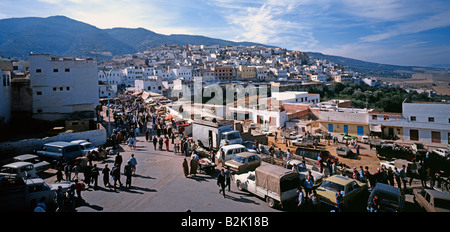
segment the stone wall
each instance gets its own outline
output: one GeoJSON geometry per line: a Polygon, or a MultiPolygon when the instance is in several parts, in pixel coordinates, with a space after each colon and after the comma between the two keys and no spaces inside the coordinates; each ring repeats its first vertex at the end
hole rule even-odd
{"type": "Polygon", "coordinates": [[[58,135],[53,137],[39,138],[27,139],[19,141],[11,142],[4,142],[0,143],[0,159],[13,155],[17,155],[29,153],[34,153],[35,150],[38,150],[46,143],[58,141],[65,141],[69,142],[75,140],[89,140],[95,146],[103,145],[106,141],[107,137],[106,129],[99,124],[97,130],[92,130],[74,133],[62,133],[58,135]]]}

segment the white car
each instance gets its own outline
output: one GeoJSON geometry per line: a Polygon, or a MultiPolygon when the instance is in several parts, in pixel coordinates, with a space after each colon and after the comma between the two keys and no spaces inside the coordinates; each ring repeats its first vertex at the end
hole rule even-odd
{"type": "Polygon", "coordinates": [[[4,165],[0,170],[0,177],[4,177],[7,176],[12,177],[33,178],[38,178],[37,172],[33,164],[34,163],[26,162],[21,161],[23,162],[16,162],[4,165]]]}
{"type": "Polygon", "coordinates": [[[256,153],[256,151],[252,149],[247,149],[244,145],[240,144],[230,144],[232,145],[228,145],[222,146],[216,154],[216,160],[218,160],[221,158],[220,155],[220,151],[222,148],[225,154],[225,161],[231,160],[235,155],[236,154],[244,152],[249,152],[256,153]]]}
{"type": "Polygon", "coordinates": [[[447,149],[440,148],[433,150],[433,152],[445,158],[448,157],[449,153],[449,150],[447,149]]]}
{"type": "Polygon", "coordinates": [[[80,147],[83,153],[83,155],[86,155],[88,151],[92,152],[94,151],[98,151],[97,148],[92,145],[93,144],[85,140],[75,140],[70,142],[76,144],[80,145],[80,147]]]}

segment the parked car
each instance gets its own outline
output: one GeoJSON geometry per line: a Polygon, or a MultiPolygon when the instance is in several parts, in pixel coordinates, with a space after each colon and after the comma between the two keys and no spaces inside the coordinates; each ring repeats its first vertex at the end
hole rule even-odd
{"type": "Polygon", "coordinates": [[[80,147],[83,153],[84,156],[85,154],[86,156],[87,152],[91,152],[96,151],[96,148],[91,143],[86,140],[73,140],[75,141],[71,141],[71,143],[80,145],[80,147]]]}
{"type": "Polygon", "coordinates": [[[297,138],[292,141],[292,144],[296,146],[314,146],[314,140],[311,138],[309,139],[305,137],[300,137],[302,138],[297,138]]]}
{"type": "Polygon", "coordinates": [[[234,156],[231,160],[225,162],[225,166],[230,167],[231,172],[236,174],[237,173],[241,173],[255,170],[255,169],[261,165],[261,159],[256,153],[246,152],[242,152],[244,153],[239,153],[234,156]]]}
{"type": "Polygon", "coordinates": [[[0,205],[3,207],[0,207],[0,211],[4,212],[8,212],[28,210],[31,207],[33,202],[37,203],[44,197],[48,209],[51,204],[54,204],[56,196],[56,191],[61,185],[63,193],[67,191],[73,183],[69,181],[58,183],[51,184],[47,184],[43,179],[39,178],[26,179],[20,178],[5,178],[0,181],[0,205]]]}
{"type": "Polygon", "coordinates": [[[365,144],[369,144],[370,141],[369,136],[362,136],[361,141],[361,142],[365,144]]]}
{"type": "Polygon", "coordinates": [[[83,155],[87,155],[89,151],[92,156],[93,159],[98,160],[103,159],[101,158],[106,158],[108,153],[103,151],[99,151],[99,148],[93,146],[91,142],[89,142],[86,140],[73,140],[75,141],[71,141],[71,143],[80,145],[80,147],[83,153],[83,155]]]}
{"type": "Polygon", "coordinates": [[[417,188],[412,190],[414,191],[413,192],[414,198],[413,197],[414,202],[418,204],[422,207],[428,212],[450,212],[450,194],[448,193],[442,192],[435,190],[429,189],[417,188]]]}
{"type": "Polygon", "coordinates": [[[11,177],[30,178],[38,178],[37,173],[35,168],[33,164],[29,162],[16,162],[8,164],[7,164],[0,168],[0,177],[4,177],[7,176],[11,177]]]}
{"type": "Polygon", "coordinates": [[[295,155],[314,160],[318,160],[319,157],[321,157],[323,161],[324,161],[329,158],[331,161],[332,162],[338,162],[338,157],[333,156],[329,151],[322,149],[318,149],[302,147],[298,147],[295,152],[295,155]]]}
{"type": "Polygon", "coordinates": [[[411,150],[412,150],[414,154],[418,155],[423,154],[425,154],[427,151],[426,147],[421,143],[414,143],[412,144],[411,145],[411,150]]]}
{"type": "Polygon", "coordinates": [[[439,149],[435,149],[431,152],[433,152],[445,158],[447,158],[449,155],[449,151],[448,149],[438,148],[439,149]]]}
{"type": "Polygon", "coordinates": [[[372,201],[375,195],[377,195],[380,201],[380,208],[378,212],[401,212],[404,210],[405,200],[405,196],[404,192],[400,189],[396,187],[382,183],[377,183],[374,189],[372,190],[367,203],[367,210],[369,211],[372,204],[372,201]]]}
{"type": "Polygon", "coordinates": [[[230,144],[232,145],[228,145],[222,146],[216,154],[216,160],[218,160],[222,157],[220,157],[220,152],[222,148],[225,154],[225,161],[227,161],[233,158],[235,155],[236,154],[244,152],[249,152],[256,153],[256,151],[252,149],[247,149],[244,145],[238,144],[230,144]]]}
{"type": "Polygon", "coordinates": [[[333,175],[324,180],[320,186],[316,190],[318,196],[320,201],[325,204],[329,205],[333,207],[337,207],[336,199],[335,195],[339,190],[343,195],[343,207],[345,208],[349,206],[350,204],[363,195],[368,192],[368,188],[367,184],[344,176],[338,175],[333,175]]]}
{"type": "Polygon", "coordinates": [[[347,158],[352,157],[355,155],[353,151],[349,147],[345,146],[340,146],[336,148],[336,152],[338,156],[347,157],[347,158]]]}
{"type": "Polygon", "coordinates": [[[299,173],[297,172],[291,171],[280,166],[268,164],[266,165],[260,166],[253,171],[238,175],[234,175],[234,180],[239,190],[244,191],[244,190],[256,195],[266,200],[270,208],[272,208],[280,204],[282,207],[290,201],[294,201],[297,197],[297,191],[299,184],[299,173]]]}
{"type": "Polygon", "coordinates": [[[51,165],[55,164],[57,160],[62,159],[63,164],[65,164],[74,160],[78,157],[84,156],[80,146],[78,144],[68,143],[70,142],[65,142],[59,141],[61,142],[53,142],[45,144],[44,145],[42,149],[36,152],[38,156],[42,158],[47,161],[49,161],[51,165]]]}
{"type": "Polygon", "coordinates": [[[293,140],[299,138],[303,138],[303,135],[299,134],[295,132],[293,132],[289,133],[287,136],[286,134],[286,139],[290,139],[293,140]]]}
{"type": "Polygon", "coordinates": [[[30,154],[22,154],[24,155],[19,155],[12,158],[12,161],[15,162],[28,162],[33,164],[35,169],[37,173],[44,171],[50,168],[50,163],[46,161],[42,161],[40,157],[36,155],[30,154]]]}

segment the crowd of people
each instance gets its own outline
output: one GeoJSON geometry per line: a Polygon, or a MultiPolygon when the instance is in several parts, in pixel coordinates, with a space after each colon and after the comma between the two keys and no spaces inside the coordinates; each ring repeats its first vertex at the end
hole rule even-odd
{"type": "MultiPolygon", "coordinates": [[[[145,135],[145,141],[153,144],[154,151],[170,151],[177,155],[185,156],[181,165],[185,177],[195,177],[200,167],[198,154],[196,152],[198,146],[195,142],[184,135],[184,127],[179,125],[171,118],[162,117],[157,108],[145,106],[138,98],[127,95],[121,95],[116,101],[114,128],[111,133],[110,140],[114,148],[127,145],[130,151],[135,151],[138,147],[136,136],[145,135]]],[[[91,188],[98,189],[98,179],[101,175],[104,187],[117,191],[118,186],[122,188],[121,175],[126,176],[125,187],[132,188],[132,178],[136,171],[137,161],[133,154],[125,164],[121,173],[123,159],[120,152],[116,152],[114,164],[111,168],[106,163],[101,169],[89,158],[86,165],[79,163],[62,165],[60,161],[56,166],[58,183],[64,180],[74,181],[73,187],[64,194],[57,192],[58,211],[75,211],[75,202],[82,199],[81,194],[82,190],[91,188]],[[79,173],[82,173],[84,178],[80,178],[79,173]]],[[[369,166],[360,166],[359,169],[353,167],[351,177],[367,184],[372,188],[378,183],[384,183],[406,189],[407,183],[407,174],[411,172],[404,166],[400,169],[379,167],[375,173],[369,172],[369,166]]],[[[313,189],[315,179],[310,175],[298,190],[298,208],[304,209],[305,204],[314,209],[318,208],[319,203],[316,193],[313,189]]],[[[286,138],[284,130],[281,142],[286,145],[287,149],[277,148],[279,134],[275,132],[274,141],[268,150],[269,156],[282,161],[287,169],[294,156],[290,148],[291,140],[286,138]]],[[[419,162],[418,177],[410,176],[409,185],[414,178],[420,178],[423,187],[427,187],[427,180],[430,180],[430,187],[442,185],[439,173],[434,173],[421,162],[419,162]]],[[[231,172],[224,164],[224,153],[217,163],[220,171],[217,177],[217,183],[220,192],[225,199],[225,189],[231,190],[231,172]]],[[[328,175],[332,175],[345,172],[337,161],[329,157],[323,158],[319,155],[317,163],[322,174],[326,170],[328,175]]],[[[265,148],[262,144],[255,140],[252,148],[261,154],[265,148]]],[[[355,140],[350,143],[359,156],[359,145],[355,140]]],[[[215,155],[211,151],[208,157],[216,164],[215,155]]],[[[318,142],[314,142],[314,146],[318,147],[318,142]]],[[[293,170],[297,169],[297,165],[293,165],[293,170]]],[[[110,156],[114,153],[111,149],[110,156]]],[[[310,136],[309,132],[304,136],[310,136]]]]}

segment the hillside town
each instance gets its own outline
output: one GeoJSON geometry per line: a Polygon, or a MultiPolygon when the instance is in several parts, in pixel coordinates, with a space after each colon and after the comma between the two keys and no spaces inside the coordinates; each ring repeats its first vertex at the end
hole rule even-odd
{"type": "MultiPolygon", "coordinates": [[[[1,211],[34,210],[41,198],[32,197],[24,186],[40,184],[51,185],[52,193],[44,193],[46,198],[57,202],[54,211],[82,211],[81,194],[91,195],[90,204],[100,204],[101,199],[92,191],[91,172],[95,172],[95,178],[108,174],[107,162],[115,168],[119,154],[134,161],[124,165],[138,173],[151,170],[144,167],[144,160],[159,160],[149,165],[159,165],[161,157],[151,158],[147,156],[161,154],[174,156],[179,176],[194,178],[203,174],[213,181],[220,179],[222,170],[231,170],[233,183],[223,184],[220,192],[226,199],[225,186],[251,193],[268,203],[269,208],[279,208],[290,211],[315,211],[321,202],[320,211],[448,211],[450,162],[448,156],[450,140],[450,104],[446,102],[416,102],[404,98],[399,112],[381,112],[368,108],[355,108],[350,100],[342,99],[321,100],[321,95],[317,91],[325,87],[332,90],[335,83],[376,86],[383,86],[387,84],[326,60],[315,59],[302,52],[279,48],[205,45],[168,46],[164,45],[135,54],[115,56],[110,60],[99,60],[92,58],[60,57],[49,54],[30,54],[28,60],[0,59],[0,70],[2,81],[0,88],[0,127],[4,132],[0,141],[1,177],[1,211]],[[16,158],[24,153],[48,163],[42,169],[16,158]],[[442,200],[442,207],[425,201],[425,195],[442,200]],[[76,178],[71,173],[74,166],[89,171],[76,178]],[[401,201],[386,203],[392,194],[401,201]],[[275,178],[263,184],[257,178],[275,178]],[[24,194],[27,202],[14,202],[24,194]],[[292,200],[296,202],[291,209],[287,203],[292,200]]],[[[131,187],[131,181],[149,181],[121,168],[120,164],[118,177],[114,176],[114,192],[131,187]],[[119,175],[126,175],[126,187],[122,187],[119,175]]],[[[147,208],[127,208],[126,211],[145,211],[147,208]]],[[[220,211],[220,209],[206,208],[202,210],[220,211]]],[[[168,171],[173,166],[167,166],[161,169],[168,171]]],[[[116,207],[106,211],[117,211],[116,207]]]]}

